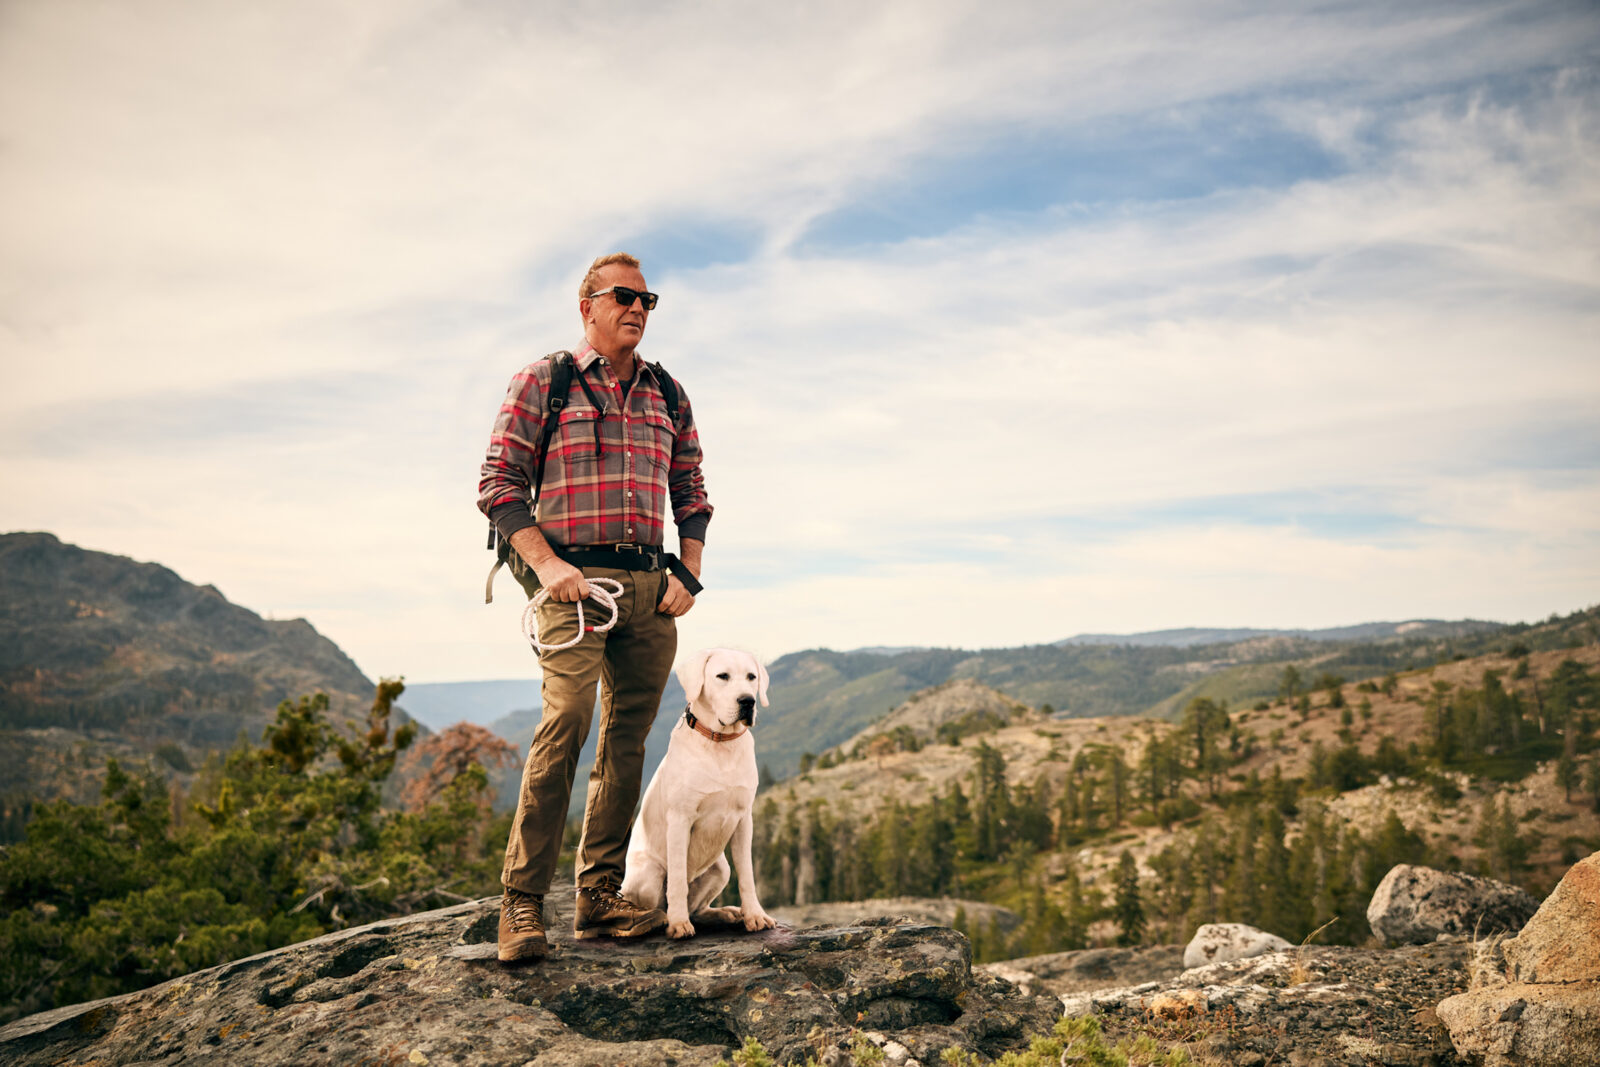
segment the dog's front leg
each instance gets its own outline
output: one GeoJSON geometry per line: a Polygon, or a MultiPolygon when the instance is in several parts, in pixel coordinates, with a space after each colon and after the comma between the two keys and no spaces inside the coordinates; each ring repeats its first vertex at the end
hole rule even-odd
{"type": "Polygon", "coordinates": [[[687,813],[671,810],[667,815],[666,836],[666,849],[667,869],[666,885],[668,937],[678,939],[694,936],[695,930],[689,918],[688,897],[688,856],[693,822],[687,813]]]}
{"type": "Polygon", "coordinates": [[[751,815],[747,810],[736,824],[731,844],[738,882],[742,916],[746,930],[753,931],[775,927],[775,922],[764,910],[758,900],[752,860],[752,839],[753,831],[751,815]]]}

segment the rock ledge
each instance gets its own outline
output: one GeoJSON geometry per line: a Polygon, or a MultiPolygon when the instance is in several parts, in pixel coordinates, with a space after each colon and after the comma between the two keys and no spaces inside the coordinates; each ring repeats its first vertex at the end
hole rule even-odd
{"type": "Polygon", "coordinates": [[[892,919],[843,927],[701,934],[685,944],[656,936],[633,942],[571,939],[570,901],[551,908],[552,954],[545,962],[506,968],[493,955],[499,897],[459,906],[356,928],[202,971],[141,992],[29,1016],[0,1029],[0,1060],[17,1064],[120,1063],[346,1064],[356,1062],[497,1067],[538,1061],[541,1067],[626,1063],[635,1067],[713,1065],[750,1036],[759,1039],[780,1063],[797,1063],[846,1038],[855,1026],[897,1043],[924,1065],[937,1064],[941,1050],[953,1047],[991,1057],[1021,1045],[1024,1035],[1047,1030],[1060,1013],[1054,1001],[1023,996],[1011,984],[971,971],[968,942],[953,930],[892,919]]]}

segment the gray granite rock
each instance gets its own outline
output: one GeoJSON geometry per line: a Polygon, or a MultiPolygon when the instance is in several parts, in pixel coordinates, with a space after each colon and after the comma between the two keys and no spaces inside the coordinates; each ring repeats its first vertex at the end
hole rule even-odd
{"type": "Polygon", "coordinates": [[[1442,1001],[1436,1010],[1458,1052],[1488,1067],[1597,1067],[1600,1063],[1600,981],[1553,984],[1511,983],[1457,995],[1442,1001]]]}
{"type": "Polygon", "coordinates": [[[1490,879],[1402,863],[1390,870],[1376,888],[1367,909],[1367,919],[1374,933],[1387,944],[1420,944],[1443,939],[1481,937],[1500,932],[1517,932],[1538,909],[1538,901],[1521,888],[1490,879]]]}
{"type": "Polygon", "coordinates": [[[760,1040],[779,1063],[796,1063],[838,1045],[856,1026],[904,1049],[905,1060],[935,1065],[946,1047],[992,1057],[1023,1044],[1024,1035],[1048,1030],[1060,1011],[1055,1001],[1024,996],[1008,983],[972,971],[966,938],[944,927],[879,920],[841,927],[702,934],[684,943],[656,936],[633,941],[573,940],[569,902],[551,901],[551,957],[529,965],[507,968],[494,959],[498,898],[352,929],[203,971],[137,993],[25,1017],[0,1030],[0,1060],[7,1063],[318,1064],[378,1063],[468,1067],[555,1067],[623,1063],[636,1067],[713,1065],[751,1036],[760,1040]]]}
{"type": "Polygon", "coordinates": [[[1279,936],[1242,923],[1210,923],[1201,925],[1185,948],[1183,962],[1185,969],[1249,958],[1292,947],[1290,942],[1279,936]]]}
{"type": "Polygon", "coordinates": [[[1593,1067],[1600,1064],[1600,852],[1574,865],[1517,936],[1507,939],[1491,938],[1478,945],[1472,972],[1472,989],[1440,1002],[1437,1012],[1458,1052],[1488,1067],[1593,1067]]]}
{"type": "Polygon", "coordinates": [[[1600,851],[1573,865],[1516,937],[1503,943],[1509,979],[1534,983],[1600,981],[1600,851]]]}

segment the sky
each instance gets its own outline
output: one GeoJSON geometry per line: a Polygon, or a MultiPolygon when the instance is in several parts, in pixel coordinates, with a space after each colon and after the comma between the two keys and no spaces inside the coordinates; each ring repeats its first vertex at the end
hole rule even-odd
{"type": "Polygon", "coordinates": [[[512,373],[581,339],[575,288],[594,255],[631,250],[661,298],[640,350],[681,380],[697,416],[712,504],[702,596],[680,626],[681,649],[733,644],[772,658],[800,648],[921,645],[995,647],[1184,626],[1316,627],[1414,617],[1532,620],[1600,602],[1600,9],[1587,2],[982,3],[618,4],[416,0],[195,4],[186,0],[9,0],[0,19],[0,530],[46,530],[83,547],[159,562],[270,618],[306,617],[369,674],[425,682],[535,676],[512,580],[483,604],[485,522],[474,504],[487,431],[512,373]]]}

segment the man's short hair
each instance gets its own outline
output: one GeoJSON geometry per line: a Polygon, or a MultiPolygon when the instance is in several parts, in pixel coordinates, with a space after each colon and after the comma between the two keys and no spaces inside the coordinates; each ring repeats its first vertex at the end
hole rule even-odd
{"type": "Polygon", "coordinates": [[[589,298],[598,288],[598,273],[605,266],[619,264],[639,270],[641,264],[637,258],[627,253],[618,252],[598,257],[589,267],[580,284],[580,298],[589,298]]]}

